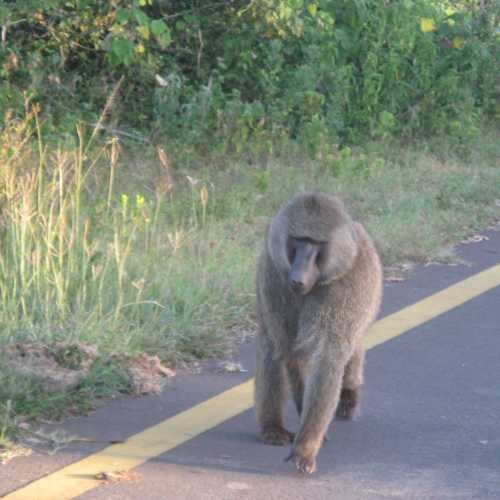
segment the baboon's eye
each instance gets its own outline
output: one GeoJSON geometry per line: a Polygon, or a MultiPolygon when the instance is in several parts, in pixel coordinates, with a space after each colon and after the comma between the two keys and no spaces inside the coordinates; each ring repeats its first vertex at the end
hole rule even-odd
{"type": "Polygon", "coordinates": [[[318,251],[316,255],[316,264],[319,264],[321,261],[323,256],[323,252],[322,251],[318,251]]]}
{"type": "Polygon", "coordinates": [[[326,245],[323,243],[321,243],[317,246],[319,247],[316,256],[316,265],[318,265],[318,266],[322,264],[326,255],[327,249],[326,250],[326,245]]]}

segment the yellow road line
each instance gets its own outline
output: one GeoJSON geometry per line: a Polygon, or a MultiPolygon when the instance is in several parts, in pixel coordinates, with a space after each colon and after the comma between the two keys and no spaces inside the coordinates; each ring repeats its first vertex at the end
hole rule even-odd
{"type": "Polygon", "coordinates": [[[369,349],[406,332],[458,306],[495,287],[500,285],[500,264],[487,269],[426,298],[378,321],[373,325],[365,340],[365,347],[369,349]]]}
{"type": "MultiPolygon", "coordinates": [[[[100,481],[95,479],[95,475],[105,471],[129,470],[142,464],[148,460],[160,455],[252,407],[253,401],[253,378],[141,432],[130,437],[123,443],[113,445],[57,471],[5,496],[3,500],[65,500],[73,498],[99,485],[100,481]]],[[[380,320],[373,326],[366,339],[365,344],[368,350],[434,318],[495,287],[500,285],[500,265],[496,265],[380,320]]]]}
{"type": "Polygon", "coordinates": [[[95,478],[97,473],[129,470],[142,464],[148,460],[162,454],[251,407],[253,396],[253,379],[220,394],[130,437],[123,443],[112,445],[98,452],[31,483],[24,487],[5,496],[3,500],[64,500],[73,498],[99,485],[100,481],[95,478]]]}

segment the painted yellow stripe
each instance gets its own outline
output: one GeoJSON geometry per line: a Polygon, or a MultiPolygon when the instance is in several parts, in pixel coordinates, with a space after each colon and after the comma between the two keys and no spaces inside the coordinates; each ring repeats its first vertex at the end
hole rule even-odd
{"type": "MultiPolygon", "coordinates": [[[[78,496],[100,484],[95,475],[105,471],[129,470],[142,464],[148,460],[160,455],[252,407],[253,399],[253,379],[252,379],[201,403],[131,437],[124,443],[112,445],[100,451],[34,482],[4,497],[4,500],[66,500],[78,496]]],[[[400,335],[434,318],[495,287],[500,285],[500,264],[486,270],[380,320],[373,326],[366,339],[365,345],[369,349],[400,335]]]]}
{"type": "Polygon", "coordinates": [[[365,347],[368,349],[376,346],[406,332],[458,306],[495,287],[500,285],[500,263],[451,286],[376,322],[372,327],[365,340],[365,347]]]}
{"type": "Polygon", "coordinates": [[[250,408],[253,400],[253,378],[166,420],[132,436],[123,443],[113,445],[40,479],[2,498],[10,500],[64,500],[73,498],[97,486],[100,482],[94,475],[104,472],[129,470],[187,441],[209,429],[250,408]]]}

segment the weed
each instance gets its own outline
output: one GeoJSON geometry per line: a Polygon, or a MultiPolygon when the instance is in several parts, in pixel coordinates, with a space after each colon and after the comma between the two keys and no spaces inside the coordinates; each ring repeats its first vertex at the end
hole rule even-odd
{"type": "MultiPolygon", "coordinates": [[[[128,152],[114,140],[87,148],[85,129],[80,128],[78,148],[50,147],[45,143],[34,112],[26,121],[9,121],[0,143],[0,241],[0,347],[14,341],[31,340],[53,347],[58,340],[72,340],[97,345],[100,355],[85,378],[69,391],[50,392],[36,378],[15,374],[2,365],[0,369],[0,441],[13,438],[19,421],[60,417],[69,411],[88,411],[98,398],[131,391],[130,375],[108,354],[148,352],[172,363],[179,360],[222,355],[231,347],[232,333],[252,328],[254,267],[269,218],[282,203],[298,190],[317,189],[340,194],[374,237],[386,265],[409,259],[424,260],[442,257],[442,249],[497,216],[500,196],[499,142],[494,132],[486,130],[468,144],[469,154],[465,161],[451,140],[434,140],[416,145],[387,141],[367,143],[363,148],[317,143],[314,156],[287,140],[277,148],[280,154],[260,165],[261,150],[257,148],[254,156],[226,158],[223,167],[214,168],[217,157],[192,155],[186,167],[182,158],[161,150],[140,152],[146,158],[139,173],[128,152]]],[[[78,370],[83,361],[79,351],[69,347],[53,351],[58,363],[71,370],[78,370]]]]}

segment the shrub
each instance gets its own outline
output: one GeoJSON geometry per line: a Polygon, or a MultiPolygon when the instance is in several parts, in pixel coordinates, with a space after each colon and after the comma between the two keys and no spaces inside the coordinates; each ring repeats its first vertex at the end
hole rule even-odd
{"type": "Polygon", "coordinates": [[[302,141],[313,156],[325,141],[337,140],[359,141],[367,135],[385,138],[395,135],[454,133],[456,120],[469,129],[485,116],[498,118],[498,62],[495,56],[499,41],[496,29],[499,10],[496,2],[417,0],[390,2],[382,0],[261,0],[224,2],[179,0],[168,2],[145,0],[106,2],[99,0],[53,0],[46,2],[27,0],[22,2],[0,1],[0,24],[4,27],[0,55],[3,61],[0,71],[0,111],[12,110],[20,115],[31,101],[41,104],[47,128],[71,130],[75,120],[94,121],[116,81],[123,79],[120,96],[110,111],[110,120],[122,128],[132,127],[161,138],[199,148],[211,147],[221,151],[240,151],[249,144],[290,137],[302,141]]]}

